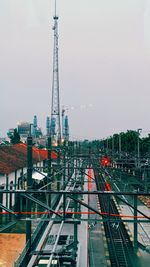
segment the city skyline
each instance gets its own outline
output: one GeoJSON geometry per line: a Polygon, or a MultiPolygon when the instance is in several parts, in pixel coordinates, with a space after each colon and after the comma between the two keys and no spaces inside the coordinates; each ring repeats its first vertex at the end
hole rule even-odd
{"type": "MultiPolygon", "coordinates": [[[[60,78],[60,97],[61,107],[65,105],[69,117],[70,131],[71,138],[84,139],[98,139],[130,129],[136,130],[141,127],[146,133],[150,130],[149,123],[149,93],[150,41],[149,27],[150,21],[150,1],[134,0],[121,1],[117,0],[96,1],[72,1],[64,0],[58,2],[59,28],[59,56],[60,78]]],[[[52,71],[53,33],[52,29],[53,23],[54,1],[28,0],[13,0],[2,0],[0,14],[0,29],[1,37],[0,52],[1,60],[0,64],[1,76],[0,82],[1,90],[1,113],[0,117],[1,125],[0,136],[6,136],[7,130],[14,127],[18,121],[32,121],[33,115],[37,114],[42,131],[46,131],[46,117],[50,115],[51,105],[52,71]]]]}

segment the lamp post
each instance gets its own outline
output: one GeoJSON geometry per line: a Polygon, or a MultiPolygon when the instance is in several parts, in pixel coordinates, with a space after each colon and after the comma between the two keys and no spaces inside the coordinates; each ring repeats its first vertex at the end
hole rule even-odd
{"type": "Polygon", "coordinates": [[[108,137],[106,140],[106,152],[108,155],[108,148],[109,150],[108,141],[108,137]]]}
{"type": "Polygon", "coordinates": [[[114,134],[112,137],[112,156],[114,156],[114,134]]]}
{"type": "Polygon", "coordinates": [[[140,132],[143,130],[140,128],[138,129],[137,130],[138,135],[137,138],[137,166],[139,169],[140,165],[140,141],[139,143],[140,140],[139,135],[140,137],[140,132]]]}
{"type": "Polygon", "coordinates": [[[150,134],[148,134],[149,139],[148,142],[148,165],[150,168],[150,134]]]}
{"type": "Polygon", "coordinates": [[[119,157],[121,160],[121,132],[119,135],[119,157]]]}

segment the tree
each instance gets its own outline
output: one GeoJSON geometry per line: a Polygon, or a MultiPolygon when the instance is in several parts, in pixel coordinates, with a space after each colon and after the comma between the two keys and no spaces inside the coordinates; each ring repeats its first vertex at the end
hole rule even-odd
{"type": "Polygon", "coordinates": [[[20,136],[16,128],[15,127],[13,135],[10,137],[11,144],[16,144],[20,143],[20,136]]]}

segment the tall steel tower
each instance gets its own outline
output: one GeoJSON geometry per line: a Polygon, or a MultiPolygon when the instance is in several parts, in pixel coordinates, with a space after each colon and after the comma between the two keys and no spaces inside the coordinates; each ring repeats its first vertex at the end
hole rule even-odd
{"type": "Polygon", "coordinates": [[[51,130],[51,134],[52,142],[60,143],[61,141],[61,131],[60,112],[60,108],[59,89],[59,71],[58,46],[58,17],[56,14],[56,0],[55,1],[55,14],[53,18],[54,20],[54,24],[53,28],[54,34],[54,39],[53,58],[53,72],[52,91],[52,96],[51,115],[51,125],[52,127],[54,120],[55,122],[55,132],[52,128],[51,130]]]}

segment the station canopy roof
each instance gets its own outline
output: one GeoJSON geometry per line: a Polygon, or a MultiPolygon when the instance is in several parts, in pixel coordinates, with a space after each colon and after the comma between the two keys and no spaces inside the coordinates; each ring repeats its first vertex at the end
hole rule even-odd
{"type": "Polygon", "coordinates": [[[32,177],[32,179],[39,180],[40,181],[45,178],[46,175],[47,177],[47,173],[42,172],[38,173],[40,172],[33,172],[32,177]]]}

